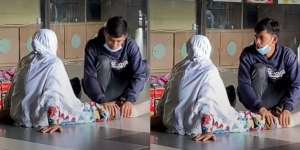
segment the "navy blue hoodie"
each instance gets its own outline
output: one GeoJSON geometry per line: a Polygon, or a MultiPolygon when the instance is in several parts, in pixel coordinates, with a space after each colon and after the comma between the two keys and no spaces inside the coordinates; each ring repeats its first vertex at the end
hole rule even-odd
{"type": "Polygon", "coordinates": [[[247,108],[256,113],[262,106],[261,99],[259,99],[251,85],[251,72],[252,74],[254,64],[259,63],[265,64],[273,72],[281,73],[280,78],[284,78],[288,82],[285,82],[289,88],[287,93],[282,100],[283,102],[284,109],[292,111],[297,103],[300,99],[300,75],[299,64],[297,60],[297,57],[292,49],[279,44],[277,44],[276,48],[275,53],[272,58],[268,60],[268,58],[258,53],[254,44],[244,49],[240,57],[240,64],[238,74],[238,89],[240,100],[244,105],[247,108]]]}
{"type": "Polygon", "coordinates": [[[103,33],[100,32],[104,29],[99,31],[98,36],[88,42],[85,49],[84,72],[84,83],[88,88],[88,90],[84,90],[90,99],[98,103],[102,103],[106,101],[106,97],[97,79],[97,69],[96,71],[97,57],[99,55],[105,55],[112,59],[113,61],[117,61],[122,62],[127,61],[128,63],[126,67],[124,68],[122,72],[113,72],[122,80],[126,80],[130,82],[128,86],[120,97],[132,102],[136,101],[139,94],[143,89],[147,78],[146,71],[146,64],[143,60],[138,46],[134,40],[127,38],[123,47],[120,51],[114,52],[110,52],[104,47],[105,41],[103,33]]]}

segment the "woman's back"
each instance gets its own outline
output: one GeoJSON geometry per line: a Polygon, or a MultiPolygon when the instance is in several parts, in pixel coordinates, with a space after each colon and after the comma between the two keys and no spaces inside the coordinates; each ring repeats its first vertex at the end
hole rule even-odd
{"type": "Polygon", "coordinates": [[[30,53],[22,59],[18,65],[16,74],[14,79],[10,97],[11,103],[10,116],[15,120],[16,124],[28,127],[48,126],[47,110],[49,106],[55,105],[60,107],[60,109],[65,110],[70,114],[79,114],[84,105],[80,101],[74,94],[62,61],[56,56],[57,40],[54,31],[43,29],[36,33],[33,39],[33,47],[34,51],[30,53]]]}
{"type": "MultiPolygon", "coordinates": [[[[163,122],[170,132],[175,132],[183,135],[186,134],[196,134],[201,133],[201,117],[205,111],[219,116],[225,120],[223,121],[230,123],[237,117],[237,113],[230,105],[223,82],[216,67],[209,58],[210,52],[205,52],[204,50],[203,54],[198,54],[202,52],[190,52],[188,57],[176,65],[172,71],[171,77],[165,94],[161,103],[160,103],[163,122]]],[[[210,45],[205,37],[203,42],[198,43],[199,51],[205,49],[209,51],[210,45]],[[209,46],[205,46],[204,44],[208,44],[209,46]]],[[[192,51],[197,45],[192,47],[188,47],[188,50],[192,51]]],[[[199,40],[203,40],[202,36],[199,40]]]]}

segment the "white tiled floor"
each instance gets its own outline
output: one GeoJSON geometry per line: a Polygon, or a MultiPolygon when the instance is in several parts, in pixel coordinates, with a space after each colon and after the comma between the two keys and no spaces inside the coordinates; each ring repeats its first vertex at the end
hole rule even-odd
{"type": "Polygon", "coordinates": [[[122,118],[119,120],[110,121],[98,123],[100,126],[110,128],[126,130],[130,131],[143,132],[150,133],[150,115],[148,114],[142,116],[134,118],[122,118]]]}
{"type": "Polygon", "coordinates": [[[0,137],[0,150],[71,150],[71,149],[60,147],[48,145],[36,143],[24,141],[22,140],[11,139],[11,138],[0,137]]]}
{"type": "Polygon", "coordinates": [[[277,129],[261,132],[251,132],[250,135],[263,137],[266,138],[275,139],[290,142],[295,142],[300,143],[300,126],[295,127],[291,128],[277,129]]]}
{"type": "Polygon", "coordinates": [[[84,124],[65,126],[63,133],[45,134],[37,132],[37,129],[29,128],[16,127],[11,125],[0,125],[0,150],[58,150],[71,149],[84,150],[93,149],[110,150],[114,149],[131,150],[140,150],[149,149],[149,135],[150,131],[149,122],[149,115],[144,115],[139,117],[117,120],[110,121],[105,123],[104,122],[100,123],[84,124]]]}
{"type": "Polygon", "coordinates": [[[223,135],[217,135],[217,141],[213,142],[208,142],[204,143],[192,141],[190,137],[186,136],[182,136],[158,132],[152,132],[150,138],[151,150],[154,146],[154,149],[160,148],[173,150],[174,149],[191,149],[212,150],[210,149],[218,150],[222,150],[226,149],[235,150],[250,149],[248,150],[261,149],[279,149],[281,148],[295,150],[300,150],[300,126],[296,126],[298,127],[271,130],[258,132],[235,133],[231,133],[223,135]]]}
{"type": "Polygon", "coordinates": [[[167,146],[163,146],[154,144],[150,144],[150,146],[151,150],[180,150],[180,149],[168,147],[167,146]]]}

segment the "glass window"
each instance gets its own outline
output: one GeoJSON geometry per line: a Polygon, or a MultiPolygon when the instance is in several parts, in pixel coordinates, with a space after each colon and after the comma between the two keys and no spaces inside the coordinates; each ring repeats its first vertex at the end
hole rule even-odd
{"type": "Polygon", "coordinates": [[[208,1],[207,2],[207,8],[206,12],[207,20],[207,28],[227,29],[240,29],[241,27],[241,14],[242,10],[241,9],[242,3],[219,2],[208,1]]]}
{"type": "Polygon", "coordinates": [[[87,17],[87,22],[90,22],[101,21],[101,1],[99,0],[88,0],[86,1],[87,3],[86,13],[87,17]]]}
{"type": "Polygon", "coordinates": [[[40,22],[40,6],[39,1],[41,0],[25,0],[27,1],[21,0],[2,0],[0,6],[0,25],[19,25],[36,24],[40,22]]]}
{"type": "Polygon", "coordinates": [[[263,4],[245,4],[244,7],[244,20],[243,24],[245,29],[250,28],[248,29],[253,29],[258,21],[264,18],[269,17],[274,19],[278,21],[280,25],[280,33],[279,38],[280,42],[293,49],[296,50],[299,44],[300,40],[300,31],[299,27],[300,25],[300,5],[293,4],[285,5],[275,4],[271,5],[263,4]]]}
{"type": "Polygon", "coordinates": [[[196,10],[195,1],[193,0],[150,0],[150,9],[150,15],[151,19],[150,20],[150,24],[151,30],[174,30],[172,31],[179,30],[192,30],[192,26],[195,22],[196,10]]]}
{"type": "Polygon", "coordinates": [[[52,0],[50,5],[51,15],[51,22],[84,22],[85,20],[85,1],[81,0],[52,0]]]}

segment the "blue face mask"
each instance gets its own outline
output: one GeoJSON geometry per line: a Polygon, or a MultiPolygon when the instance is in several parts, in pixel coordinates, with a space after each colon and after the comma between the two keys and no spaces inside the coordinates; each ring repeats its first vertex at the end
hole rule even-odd
{"type": "Polygon", "coordinates": [[[266,55],[271,49],[269,45],[267,43],[267,45],[261,48],[257,48],[257,51],[262,55],[266,55]]]}

